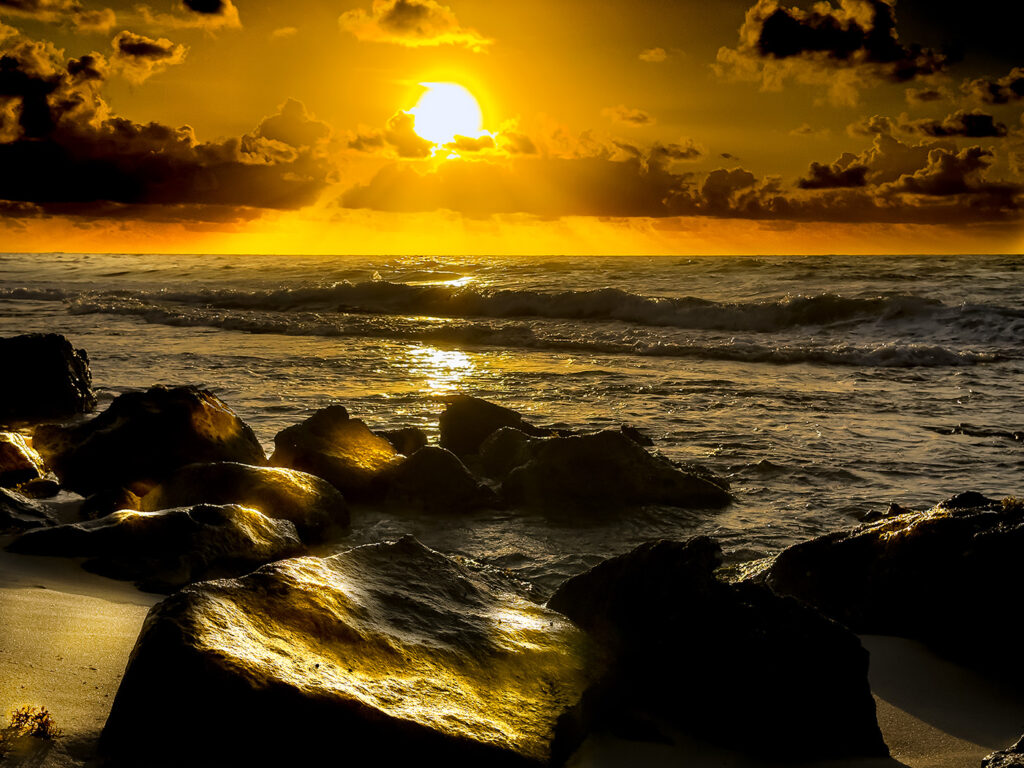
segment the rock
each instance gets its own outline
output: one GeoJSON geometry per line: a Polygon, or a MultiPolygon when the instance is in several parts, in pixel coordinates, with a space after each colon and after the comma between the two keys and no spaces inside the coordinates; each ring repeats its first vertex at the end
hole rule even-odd
{"type": "Polygon", "coordinates": [[[28,554],[89,558],[84,565],[85,569],[113,578],[136,581],[145,589],[170,592],[194,581],[244,574],[265,563],[299,554],[303,549],[293,522],[269,518],[254,509],[236,505],[204,505],[151,512],[120,510],[100,519],[26,532],[7,547],[10,551],[28,554]]]}
{"type": "Polygon", "coordinates": [[[157,766],[416,765],[462,767],[543,765],[560,746],[559,717],[575,706],[588,682],[589,643],[583,633],[559,615],[518,597],[499,576],[472,570],[407,537],[399,541],[362,546],[327,558],[307,557],[277,562],[241,578],[193,584],[154,607],[144,623],[101,738],[101,750],[117,764],[157,766]]]}
{"type": "Polygon", "coordinates": [[[201,504],[236,504],[256,509],[271,518],[292,521],[304,541],[320,541],[332,531],[349,525],[349,512],[344,498],[331,484],[320,478],[299,471],[277,468],[261,467],[229,462],[207,464],[196,464],[183,467],[143,497],[139,503],[139,510],[150,511],[201,504]]]}
{"type": "Polygon", "coordinates": [[[985,757],[982,762],[982,768],[1024,768],[1024,736],[1013,745],[1004,750],[992,753],[985,757]]]}
{"type": "Polygon", "coordinates": [[[489,402],[485,400],[464,395],[454,395],[447,398],[448,406],[439,418],[440,432],[440,445],[461,457],[476,454],[484,440],[490,435],[503,427],[510,427],[530,436],[544,436],[552,434],[551,430],[533,426],[525,421],[518,412],[489,402]]]}
{"type": "Polygon", "coordinates": [[[685,543],[670,541],[649,542],[624,555],[606,561],[560,585],[547,604],[590,632],[610,658],[609,673],[584,698],[595,726],[614,727],[636,723],[659,725],[734,749],[788,761],[880,756],[889,754],[877,724],[867,673],[868,655],[855,635],[795,600],[780,598],[761,586],[728,584],[716,578],[715,569],[721,562],[721,548],[711,538],[699,537],[685,543]]]}
{"type": "Polygon", "coordinates": [[[83,519],[97,519],[121,510],[139,510],[141,506],[141,498],[129,489],[121,488],[114,488],[98,492],[85,499],[79,509],[79,516],[83,519]]]}
{"type": "Polygon", "coordinates": [[[592,434],[568,437],[554,437],[529,445],[530,460],[511,471],[502,485],[502,493],[514,503],[535,506],[582,506],[609,507],[652,504],[686,507],[723,507],[732,500],[724,487],[696,473],[683,471],[664,458],[650,453],[619,431],[608,430],[592,434]]]}
{"type": "Polygon", "coordinates": [[[41,478],[46,474],[42,458],[26,441],[22,435],[14,432],[0,432],[0,487],[11,488],[34,479],[41,478]]]}
{"type": "Polygon", "coordinates": [[[479,448],[478,462],[480,469],[486,476],[495,480],[503,481],[512,470],[528,462],[532,456],[533,447],[540,441],[536,438],[532,438],[515,428],[504,427],[490,434],[479,448]]]}
{"type": "Polygon", "coordinates": [[[499,504],[497,495],[487,486],[479,482],[453,453],[437,446],[428,446],[420,449],[407,459],[395,470],[390,482],[387,499],[390,504],[404,506],[428,512],[458,513],[499,504]]]}
{"type": "Polygon", "coordinates": [[[16,490],[26,496],[32,499],[45,499],[52,498],[58,495],[61,489],[58,481],[53,473],[47,473],[46,476],[30,480],[17,486],[16,490]]]}
{"type": "Polygon", "coordinates": [[[631,425],[620,425],[620,432],[631,439],[640,446],[647,447],[653,447],[654,443],[653,439],[646,435],[637,428],[631,425]]]}
{"type": "Polygon", "coordinates": [[[0,339],[0,359],[3,363],[4,375],[0,377],[0,423],[14,423],[66,417],[90,411],[95,408],[96,400],[91,388],[91,374],[85,350],[75,350],[63,335],[35,333],[0,339]]]}
{"type": "Polygon", "coordinates": [[[88,422],[72,427],[44,426],[37,429],[34,438],[35,446],[55,471],[65,487],[85,495],[112,488],[153,485],[181,466],[197,462],[233,461],[259,465],[266,462],[263,450],[251,429],[222,401],[211,392],[190,386],[172,388],[157,386],[146,391],[122,394],[101,414],[88,422]]]}
{"type": "Polygon", "coordinates": [[[394,430],[379,431],[374,433],[389,441],[398,453],[409,456],[428,444],[427,435],[423,430],[415,427],[405,427],[394,430]]]}
{"type": "Polygon", "coordinates": [[[55,524],[55,518],[41,505],[15,491],[0,488],[0,533],[7,533],[32,529],[55,524]]]}
{"type": "Polygon", "coordinates": [[[284,429],[275,436],[275,450],[270,460],[271,465],[299,470],[323,478],[347,495],[358,498],[374,497],[383,492],[389,475],[404,459],[387,440],[374,434],[361,420],[350,419],[344,407],[335,405],[319,410],[304,422],[284,429]]]}
{"type": "Polygon", "coordinates": [[[775,557],[768,568],[755,577],[779,594],[795,596],[859,633],[895,635],[922,641],[973,666],[997,666],[1000,677],[1013,676],[1024,679],[1024,666],[1019,653],[1020,622],[1013,596],[1024,594],[1024,568],[1020,568],[1020,552],[1024,550],[1024,505],[1007,500],[1004,505],[979,495],[961,494],[925,512],[909,512],[791,546],[775,557]]]}
{"type": "Polygon", "coordinates": [[[871,510],[866,513],[859,518],[861,523],[872,523],[887,518],[912,512],[910,508],[905,507],[895,502],[891,502],[885,511],[871,510]]]}

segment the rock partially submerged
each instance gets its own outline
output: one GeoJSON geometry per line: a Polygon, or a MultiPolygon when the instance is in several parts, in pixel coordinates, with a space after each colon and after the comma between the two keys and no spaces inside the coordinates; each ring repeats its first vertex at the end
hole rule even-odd
{"type": "Polygon", "coordinates": [[[44,477],[45,470],[42,458],[27,442],[21,434],[10,432],[0,432],[0,487],[10,488],[32,480],[44,477]]]}
{"type": "Polygon", "coordinates": [[[230,462],[194,464],[180,469],[140,499],[139,510],[150,511],[202,504],[236,504],[255,509],[271,518],[292,521],[303,540],[321,541],[333,530],[348,527],[349,511],[344,498],[331,484],[320,478],[306,473],[286,469],[254,466],[230,462]]]}
{"type": "Polygon", "coordinates": [[[87,495],[103,489],[155,484],[179,467],[196,462],[232,461],[263,465],[266,460],[263,450],[251,429],[222,401],[209,391],[189,386],[169,388],[157,385],[149,390],[123,394],[116,398],[104,412],[88,422],[72,427],[44,426],[37,429],[34,438],[35,446],[58,475],[66,488],[87,495]]]}
{"type": "Polygon", "coordinates": [[[776,593],[795,596],[859,633],[895,635],[919,640],[974,665],[998,664],[1000,675],[1024,676],[1019,650],[1020,624],[1017,598],[1024,593],[1024,569],[1020,565],[1020,554],[1024,549],[1024,504],[1011,500],[1001,503],[976,494],[961,494],[926,511],[900,514],[852,529],[836,532],[787,548],[753,579],[767,584],[776,593]]]}
{"type": "Polygon", "coordinates": [[[427,436],[424,431],[416,427],[404,427],[399,429],[379,431],[376,434],[390,442],[397,452],[407,456],[411,455],[421,448],[427,445],[427,436]]]}
{"type": "Polygon", "coordinates": [[[134,649],[102,736],[101,748],[117,765],[264,766],[330,764],[393,766],[431,764],[458,767],[541,765],[558,749],[558,719],[576,705],[587,683],[588,642],[584,634],[561,616],[518,597],[502,578],[465,567],[408,537],[396,542],[363,546],[328,558],[306,557],[274,563],[242,578],[193,584],[152,608],[134,649]]]}
{"type": "Polygon", "coordinates": [[[419,449],[399,466],[391,477],[387,498],[390,504],[404,506],[428,512],[461,513],[498,504],[498,497],[490,488],[479,482],[453,453],[437,446],[428,446],[419,449]]]}
{"type": "Polygon", "coordinates": [[[0,378],[0,423],[14,423],[66,417],[90,411],[95,408],[96,400],[91,388],[91,376],[87,353],[83,350],[75,350],[63,335],[34,333],[14,337],[0,338],[0,366],[5,372],[0,378]]]}
{"type": "Polygon", "coordinates": [[[0,488],[0,533],[16,532],[53,525],[56,521],[52,514],[48,512],[44,506],[15,491],[0,488]]]}
{"type": "Polygon", "coordinates": [[[304,550],[292,522],[268,518],[256,510],[236,505],[198,505],[191,508],[170,509],[156,512],[118,511],[100,519],[26,532],[7,547],[10,551],[28,554],[89,558],[83,566],[88,570],[114,578],[136,581],[144,588],[156,591],[171,591],[194,581],[244,574],[265,563],[299,554],[304,550]]]}
{"type": "Polygon", "coordinates": [[[448,406],[439,416],[440,436],[440,445],[461,457],[476,454],[487,437],[503,427],[510,427],[530,436],[546,436],[552,434],[551,430],[534,426],[525,421],[521,414],[511,409],[503,407],[482,399],[464,395],[454,395],[447,398],[448,406]]]}
{"type": "Polygon", "coordinates": [[[628,554],[613,558],[562,584],[547,603],[591,633],[611,659],[608,675],[585,697],[593,719],[604,728],[634,722],[666,726],[703,739],[764,756],[791,760],[883,756],[889,754],[878,727],[868,679],[868,655],[854,634],[794,600],[778,597],[765,588],[748,584],[731,585],[716,579],[715,570],[722,560],[718,543],[703,536],[686,542],[660,541],[642,545],[628,554]]]}
{"type": "Polygon", "coordinates": [[[982,764],[982,768],[1024,768],[1024,736],[1013,745],[1004,750],[1001,750],[990,754],[983,759],[982,764]]]}
{"type": "MultiPolygon", "coordinates": [[[[684,507],[722,507],[732,501],[723,481],[714,482],[710,473],[684,471],[662,457],[647,451],[624,433],[616,430],[606,430],[598,433],[566,437],[554,437],[521,445],[522,454],[529,456],[529,460],[509,471],[502,485],[502,493],[514,503],[536,506],[566,505],[615,506],[654,504],[684,507]]],[[[516,453],[514,444],[508,452],[516,453]]]]}
{"type": "Polygon", "coordinates": [[[284,429],[275,436],[275,450],[270,460],[273,465],[303,471],[323,478],[347,495],[359,498],[375,497],[383,492],[390,475],[404,459],[389,441],[373,433],[360,419],[350,419],[344,407],[336,405],[319,410],[301,424],[284,429]]]}

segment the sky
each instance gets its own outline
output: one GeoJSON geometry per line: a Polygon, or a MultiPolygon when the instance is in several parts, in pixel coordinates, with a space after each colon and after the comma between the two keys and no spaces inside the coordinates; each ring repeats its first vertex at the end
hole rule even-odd
{"type": "Polygon", "coordinates": [[[1001,1],[839,0],[792,4],[769,0],[520,0],[513,4],[482,0],[149,0],[0,0],[0,237],[5,251],[386,254],[500,253],[631,254],[1024,252],[1024,53],[1001,1]],[[418,135],[417,120],[450,128],[446,137],[418,135]],[[465,93],[483,119],[468,117],[465,93]]]}

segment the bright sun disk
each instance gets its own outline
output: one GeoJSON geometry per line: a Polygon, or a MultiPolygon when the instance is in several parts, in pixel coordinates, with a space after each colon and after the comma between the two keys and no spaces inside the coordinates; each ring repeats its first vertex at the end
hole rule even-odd
{"type": "Polygon", "coordinates": [[[454,141],[455,136],[464,136],[476,139],[482,135],[482,112],[476,99],[467,89],[458,84],[446,82],[425,82],[419,84],[427,89],[410,111],[414,116],[414,130],[421,137],[437,144],[445,144],[454,141]]]}

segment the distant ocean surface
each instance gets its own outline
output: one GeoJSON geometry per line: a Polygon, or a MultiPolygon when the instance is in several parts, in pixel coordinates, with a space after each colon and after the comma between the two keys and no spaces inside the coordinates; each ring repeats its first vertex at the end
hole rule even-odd
{"type": "Polygon", "coordinates": [[[721,513],[652,508],[567,516],[504,511],[445,518],[358,511],[345,546],[413,533],[431,547],[503,566],[549,590],[566,576],[653,537],[716,536],[734,561],[760,557],[797,541],[856,523],[860,516],[893,502],[920,509],[963,490],[998,496],[1024,493],[1024,257],[371,257],[48,255],[0,254],[0,335],[59,331],[88,352],[102,407],[121,392],[160,383],[197,385],[215,391],[251,425],[269,450],[276,432],[330,403],[340,403],[375,429],[417,425],[436,437],[440,395],[462,391],[520,410],[535,424],[599,428],[630,424],[650,435],[668,458],[700,462],[731,480],[737,502],[721,513]]]}

